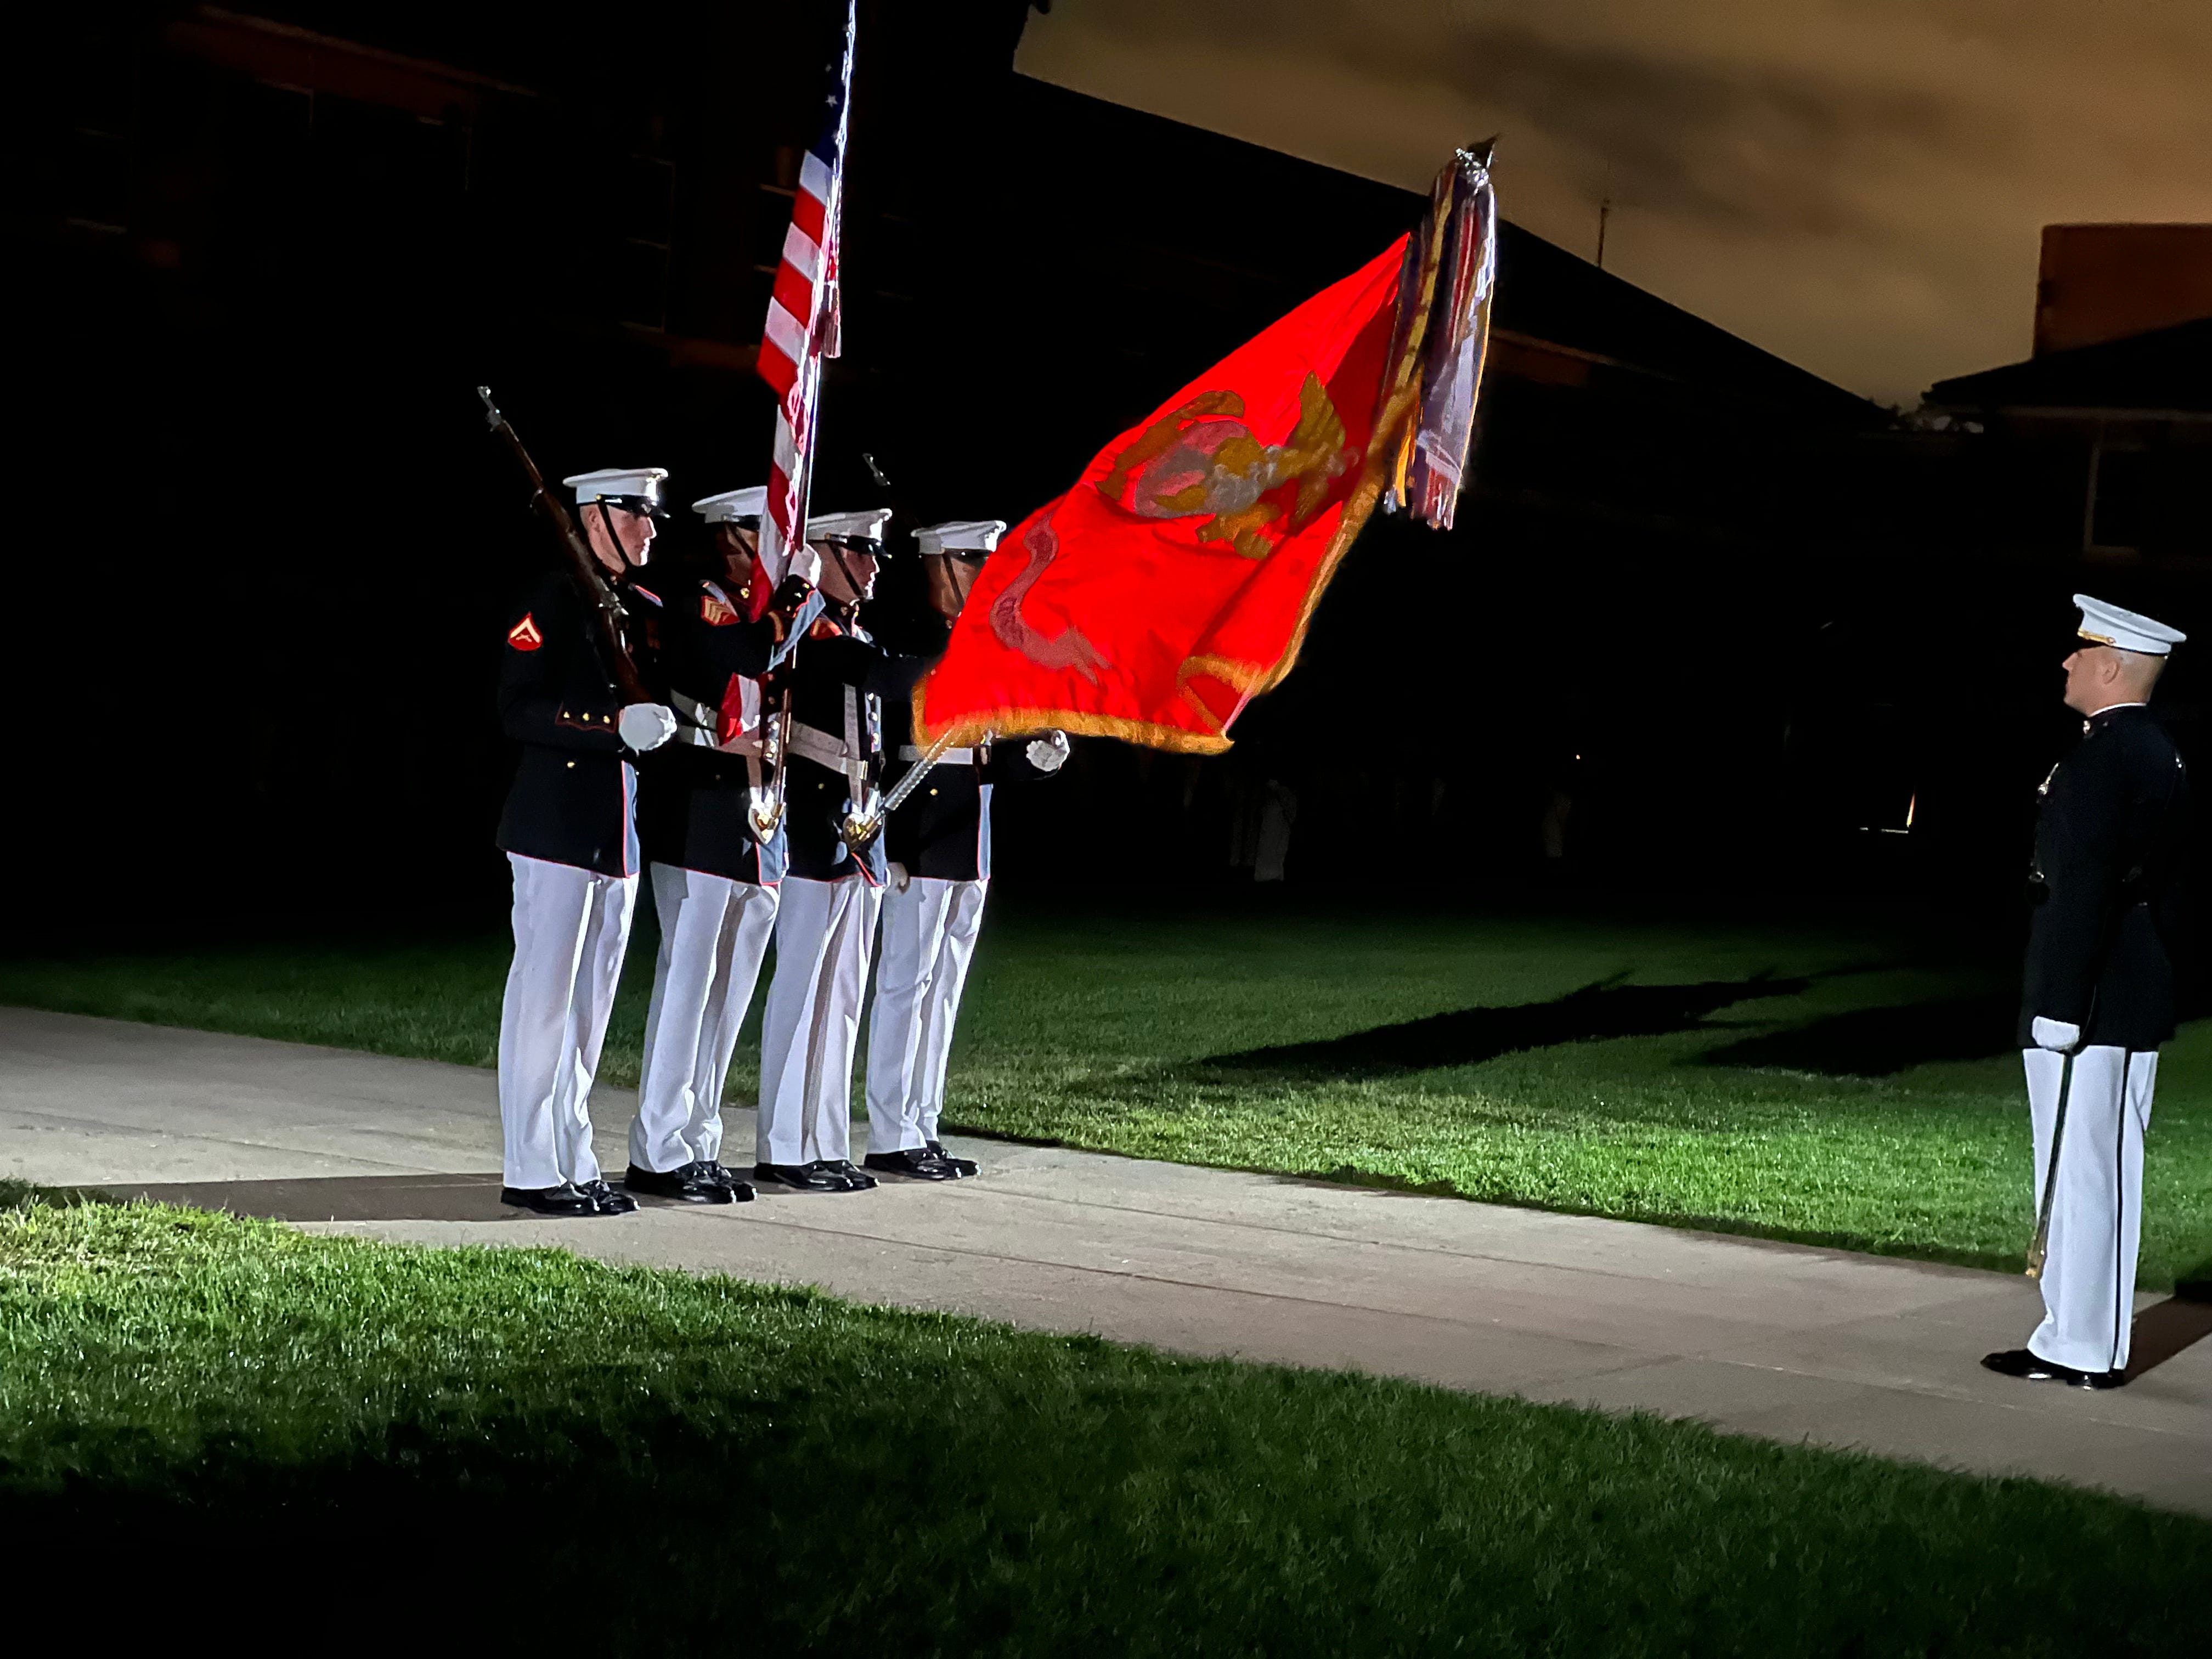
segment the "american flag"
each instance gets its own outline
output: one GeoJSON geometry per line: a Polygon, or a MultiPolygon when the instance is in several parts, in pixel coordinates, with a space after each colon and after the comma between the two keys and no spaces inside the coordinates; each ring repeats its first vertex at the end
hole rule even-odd
{"type": "Polygon", "coordinates": [[[843,181],[857,0],[848,0],[840,63],[829,90],[823,133],[802,161],[790,222],[775,282],[757,363],[759,374],[775,391],[779,402],[761,555],[769,571],[780,580],[791,547],[803,538],[816,434],[822,358],[839,356],[838,270],[843,181]]]}

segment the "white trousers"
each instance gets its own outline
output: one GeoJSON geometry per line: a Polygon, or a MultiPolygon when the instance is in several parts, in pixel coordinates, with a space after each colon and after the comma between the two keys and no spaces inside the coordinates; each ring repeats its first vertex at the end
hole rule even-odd
{"type": "MultiPolygon", "coordinates": [[[[2047,1315],[2028,1341],[2030,1350],[2045,1359],[2084,1371],[2123,1370],[2128,1363],[2139,1245],[2144,1138],[2153,1103],[2159,1054],[2103,1046],[2083,1048],[2074,1056],[2041,1288],[2047,1315]]],[[[2044,1049],[2024,1050],[2035,1155],[2035,1198],[2039,1215],[2057,1113],[2063,1056],[2044,1049]]]]}
{"type": "Polygon", "coordinates": [[[969,881],[917,877],[886,890],[882,918],[882,946],[871,1018],[866,1088],[870,1152],[884,1153],[920,1147],[938,1138],[951,1043],[965,981],[980,932],[989,878],[969,881]]]}
{"type": "Polygon", "coordinates": [[[779,896],[775,889],[654,862],[649,871],[661,935],[645,1036],[637,1113],[629,1133],[629,1160],[637,1168],[664,1173],[696,1161],[717,1161],[723,1137],[721,1105],[732,1055],[774,930],[779,896]]]}
{"type": "Polygon", "coordinates": [[[516,949],[504,992],[498,1060],[498,1082],[504,1145],[503,1179],[510,1188],[538,1188],[599,1179],[588,1100],[623,964],[637,886],[635,876],[617,878],[509,854],[514,875],[513,929],[516,949]]]}
{"type": "Polygon", "coordinates": [[[758,1162],[784,1165],[848,1160],[853,1071],[860,1018],[882,893],[856,874],[834,882],[786,877],[775,925],[777,961],[764,1011],[757,1143],[758,1162]]]}

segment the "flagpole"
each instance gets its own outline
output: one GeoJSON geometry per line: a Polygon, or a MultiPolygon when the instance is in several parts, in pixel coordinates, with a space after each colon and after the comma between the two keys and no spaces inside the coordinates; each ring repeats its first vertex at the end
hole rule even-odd
{"type": "MultiPolygon", "coordinates": [[[[848,0],[840,56],[832,73],[824,131],[803,157],[793,198],[793,213],[769,301],[756,368],[778,395],[767,506],[757,549],[769,580],[781,586],[807,535],[819,422],[823,358],[838,350],[838,269],[842,214],[843,174],[857,19],[857,0],[848,0]]],[[[757,837],[765,842],[782,819],[787,798],[785,760],[793,723],[792,693],[787,677],[773,725],[775,777],[752,791],[750,822],[757,837]]]]}
{"type": "Polygon", "coordinates": [[[1407,506],[1404,490],[1426,386],[1419,367],[1438,301],[1437,292],[1457,204],[1459,173],[1470,163],[1486,173],[1495,140],[1455,153],[1437,174],[1425,216],[1409,240],[1400,279],[1398,313],[1374,423],[1357,476],[1304,606],[1281,657],[1270,671],[1237,687],[1238,701],[1221,726],[1224,733],[1255,696],[1274,689],[1294,668],[1318,599],[1379,503],[1398,510],[1407,506]]]}

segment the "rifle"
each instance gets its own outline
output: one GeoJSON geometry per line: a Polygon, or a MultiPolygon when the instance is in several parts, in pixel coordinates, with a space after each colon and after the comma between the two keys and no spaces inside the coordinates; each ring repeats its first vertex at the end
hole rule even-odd
{"type": "Polygon", "coordinates": [[[477,388],[491,430],[501,438],[526,478],[533,493],[530,502],[561,547],[563,561],[590,613],[605,662],[626,703],[657,702],[662,700],[647,687],[629,650],[623,634],[624,611],[598,559],[564,505],[549,491],[536,465],[509,422],[496,406],[487,386],[477,388]]]}

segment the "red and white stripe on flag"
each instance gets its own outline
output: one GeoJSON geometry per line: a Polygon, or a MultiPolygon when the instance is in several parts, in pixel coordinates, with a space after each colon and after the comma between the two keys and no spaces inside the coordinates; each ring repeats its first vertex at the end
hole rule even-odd
{"type": "Polygon", "coordinates": [[[760,553],[774,575],[781,580],[790,547],[803,536],[808,478],[812,461],[821,359],[839,353],[837,275],[845,150],[854,53],[856,0],[848,0],[840,64],[830,88],[823,131],[802,161],[793,205],[770,301],[757,367],[777,395],[779,404],[760,553]]]}

